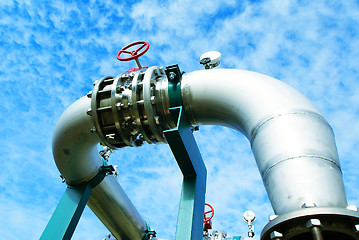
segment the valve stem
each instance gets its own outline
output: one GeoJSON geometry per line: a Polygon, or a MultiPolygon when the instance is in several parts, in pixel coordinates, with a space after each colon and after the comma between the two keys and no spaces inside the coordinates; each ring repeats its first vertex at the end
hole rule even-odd
{"type": "Polygon", "coordinates": [[[138,59],[139,58],[135,58],[135,60],[139,69],[142,69],[142,67],[138,59]]]}

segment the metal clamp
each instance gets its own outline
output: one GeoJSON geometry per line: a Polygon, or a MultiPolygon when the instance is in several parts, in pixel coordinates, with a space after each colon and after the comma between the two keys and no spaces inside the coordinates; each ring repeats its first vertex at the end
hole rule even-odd
{"type": "Polygon", "coordinates": [[[148,230],[147,230],[145,235],[143,239],[144,240],[150,240],[155,238],[157,233],[152,229],[148,230]]]}

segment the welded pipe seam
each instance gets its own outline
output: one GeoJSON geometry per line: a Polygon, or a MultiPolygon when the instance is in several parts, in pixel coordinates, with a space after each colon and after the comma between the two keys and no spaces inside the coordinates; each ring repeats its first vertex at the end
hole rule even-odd
{"type": "Polygon", "coordinates": [[[302,112],[296,111],[298,112],[292,112],[284,113],[273,116],[271,116],[261,122],[254,128],[250,134],[250,142],[252,143],[260,129],[267,123],[280,117],[290,115],[299,115],[301,114],[311,116],[317,118],[318,118],[321,120],[331,128],[331,127],[327,121],[320,115],[316,113],[312,112],[308,112],[300,111],[302,112]]]}
{"type": "Polygon", "coordinates": [[[342,173],[342,171],[339,165],[333,160],[322,156],[310,155],[301,155],[297,156],[290,157],[283,159],[279,160],[275,163],[267,168],[263,174],[262,174],[264,179],[268,173],[275,167],[280,164],[287,161],[300,159],[303,158],[314,158],[322,160],[327,161],[331,164],[333,164],[337,169],[339,171],[342,173]]]}

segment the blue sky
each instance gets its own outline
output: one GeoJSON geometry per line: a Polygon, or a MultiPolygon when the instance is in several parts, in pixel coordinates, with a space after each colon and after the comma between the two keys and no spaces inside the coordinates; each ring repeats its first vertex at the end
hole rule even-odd
{"type": "MultiPolygon", "coordinates": [[[[115,55],[122,47],[134,41],[143,40],[150,42],[150,49],[140,60],[144,66],[179,64],[181,70],[188,72],[204,68],[199,63],[199,56],[206,51],[215,50],[222,52],[221,68],[237,68],[259,72],[282,80],[300,91],[314,103],[331,125],[335,133],[349,205],[359,206],[359,182],[357,160],[359,153],[359,28],[359,3],[355,1],[244,1],[226,0],[222,1],[196,0],[158,1],[154,0],[134,1],[15,1],[0,1],[0,123],[0,213],[0,236],[5,239],[38,239],[52,214],[65,189],[53,160],[51,149],[51,140],[53,129],[62,112],[73,102],[91,90],[93,81],[107,75],[115,76],[135,66],[134,62],[118,62],[115,55]]],[[[241,217],[247,209],[257,213],[256,231],[257,237],[272,211],[247,140],[240,134],[230,129],[213,126],[203,126],[195,135],[208,170],[206,201],[214,206],[216,212],[213,223],[214,228],[228,231],[229,235],[246,235],[247,227],[241,217]]],[[[111,156],[111,163],[119,166],[119,181],[139,211],[158,233],[159,238],[170,239],[174,237],[181,183],[181,174],[166,144],[119,150],[111,156]]],[[[73,239],[102,239],[108,232],[90,210],[86,209],[77,229],[73,239]]]]}

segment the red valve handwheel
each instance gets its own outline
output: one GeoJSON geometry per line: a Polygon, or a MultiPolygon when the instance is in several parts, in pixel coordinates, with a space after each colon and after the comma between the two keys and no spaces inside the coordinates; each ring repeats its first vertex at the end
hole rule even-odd
{"type": "Polygon", "coordinates": [[[210,207],[210,210],[205,212],[204,213],[204,221],[205,223],[209,221],[213,218],[214,214],[214,210],[212,206],[206,203],[205,204],[205,205],[210,207]],[[211,216],[210,217],[206,217],[206,213],[207,214],[210,213],[211,213],[211,216]]]}
{"type": "Polygon", "coordinates": [[[117,56],[116,56],[119,61],[129,61],[135,59],[136,59],[144,54],[149,48],[149,43],[144,41],[139,41],[132,43],[122,48],[117,54],[117,56]],[[135,46],[136,45],[141,45],[136,50],[132,51],[127,51],[128,48],[135,46]],[[120,56],[122,53],[126,53],[131,55],[130,57],[124,58],[120,58],[120,56]],[[143,47],[147,46],[146,47],[146,48],[143,47]],[[140,51],[141,50],[143,51],[140,51]]]}

